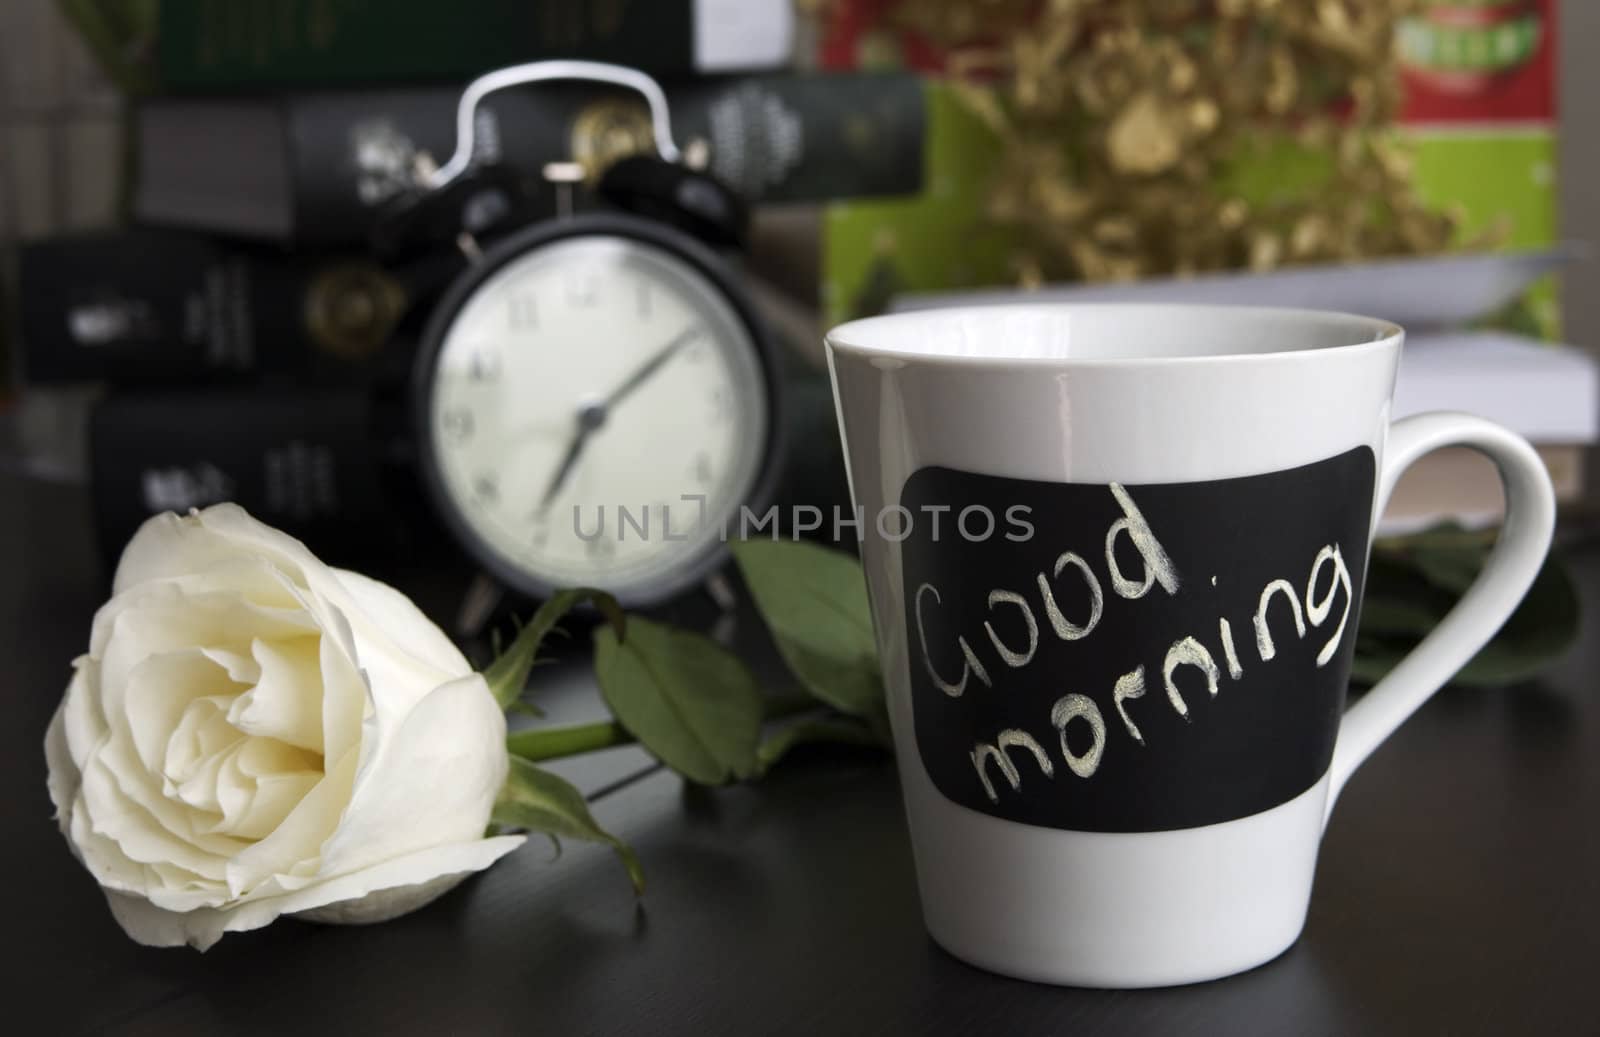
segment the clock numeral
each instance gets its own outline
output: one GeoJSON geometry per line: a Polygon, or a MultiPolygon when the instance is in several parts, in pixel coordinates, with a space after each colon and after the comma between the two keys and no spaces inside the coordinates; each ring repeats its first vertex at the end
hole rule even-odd
{"type": "Polygon", "coordinates": [[[538,326],[538,311],[536,297],[530,292],[515,292],[509,296],[507,304],[507,324],[513,331],[530,331],[538,326]]]}
{"type": "Polygon", "coordinates": [[[603,562],[608,561],[614,558],[616,553],[616,543],[612,539],[602,536],[586,541],[585,550],[587,555],[592,561],[603,562]]]}
{"type": "Polygon", "coordinates": [[[497,353],[479,352],[473,354],[469,363],[468,376],[471,381],[481,383],[497,381],[501,375],[502,357],[497,353]]]}
{"type": "Polygon", "coordinates": [[[713,392],[711,399],[711,409],[710,420],[713,424],[724,425],[731,423],[735,416],[735,402],[732,392],[725,387],[720,387],[713,392]]]}
{"type": "Polygon", "coordinates": [[[549,536],[549,525],[547,517],[543,511],[538,511],[532,517],[533,528],[529,543],[535,548],[542,549],[548,544],[549,536]]]}
{"type": "Polygon", "coordinates": [[[597,276],[592,269],[584,268],[568,269],[566,276],[566,299],[570,306],[588,308],[597,304],[599,292],[597,276]]]}
{"type": "Polygon", "coordinates": [[[708,487],[713,481],[712,459],[707,452],[699,452],[696,457],[693,470],[693,477],[701,487],[708,487]]]}
{"type": "Polygon", "coordinates": [[[463,443],[470,440],[475,430],[474,414],[465,408],[454,408],[443,412],[441,423],[444,434],[450,440],[457,443],[463,443]]]}
{"type": "Polygon", "coordinates": [[[650,282],[643,280],[639,280],[636,287],[636,299],[637,315],[642,319],[648,319],[652,313],[652,296],[650,282]]]}
{"type": "Polygon", "coordinates": [[[473,491],[476,498],[484,504],[491,505],[497,502],[499,498],[499,490],[497,477],[491,473],[477,475],[473,483],[473,491]]]}

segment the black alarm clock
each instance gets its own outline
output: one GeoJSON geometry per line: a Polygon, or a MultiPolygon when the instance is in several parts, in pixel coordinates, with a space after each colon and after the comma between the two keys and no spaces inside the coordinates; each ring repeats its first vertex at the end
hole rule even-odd
{"type": "Polygon", "coordinates": [[[738,534],[744,508],[757,515],[769,502],[782,460],[777,357],[727,257],[745,241],[746,208],[727,186],[679,161],[660,87],[640,72],[593,62],[539,62],[494,72],[470,84],[459,103],[456,154],[428,178],[428,189],[412,208],[411,225],[438,226],[429,198],[449,198],[445,211],[467,237],[515,208],[497,187],[507,172],[474,167],[476,106],[494,90],[551,79],[584,79],[635,88],[650,105],[658,155],[625,158],[604,171],[596,189],[606,209],[526,225],[481,250],[475,237],[463,241],[472,263],[446,290],[425,328],[415,364],[413,417],[423,482],[446,526],[484,571],[512,590],[542,597],[562,586],[602,587],[631,607],[658,604],[703,580],[726,560],[725,540],[738,534]]]}

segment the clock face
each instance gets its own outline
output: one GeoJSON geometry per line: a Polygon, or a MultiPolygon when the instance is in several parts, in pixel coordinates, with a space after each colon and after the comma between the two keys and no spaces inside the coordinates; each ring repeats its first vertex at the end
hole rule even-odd
{"type": "Polygon", "coordinates": [[[557,239],[517,255],[482,281],[451,318],[440,341],[424,406],[428,446],[446,506],[499,573],[529,591],[576,585],[598,586],[630,601],[652,601],[677,588],[718,545],[725,525],[732,532],[766,457],[770,418],[763,357],[746,323],[713,280],[665,248],[619,234],[588,234],[557,239]]]}

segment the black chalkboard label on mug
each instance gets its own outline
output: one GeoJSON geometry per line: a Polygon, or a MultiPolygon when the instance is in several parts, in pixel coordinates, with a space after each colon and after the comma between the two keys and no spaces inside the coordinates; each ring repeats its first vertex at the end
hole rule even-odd
{"type": "Polygon", "coordinates": [[[1374,453],[1363,447],[1291,470],[1214,481],[1166,484],[1092,484],[1031,481],[931,467],[918,470],[905,484],[898,519],[886,520],[887,535],[903,539],[903,574],[915,738],[934,786],[956,803],[1008,820],[1079,831],[1136,832],[1187,828],[1237,819],[1280,805],[1312,787],[1329,766],[1350,668],[1365,569],[1375,476],[1374,453]]]}

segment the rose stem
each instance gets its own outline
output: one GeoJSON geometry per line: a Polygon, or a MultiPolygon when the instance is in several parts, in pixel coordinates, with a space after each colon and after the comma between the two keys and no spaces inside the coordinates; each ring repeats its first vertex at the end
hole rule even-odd
{"type": "MultiPolygon", "coordinates": [[[[615,719],[584,724],[552,728],[530,728],[509,734],[506,741],[509,753],[531,762],[561,758],[634,743],[638,740],[615,719]]],[[[766,720],[776,720],[821,707],[822,703],[807,695],[773,696],[768,700],[765,710],[766,720]]]]}

